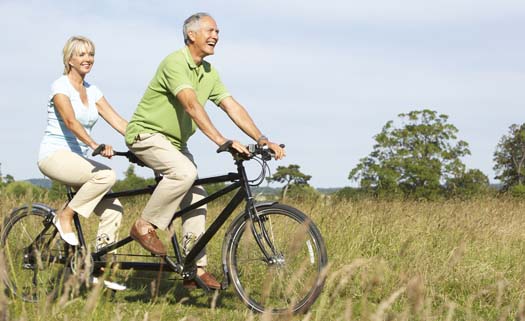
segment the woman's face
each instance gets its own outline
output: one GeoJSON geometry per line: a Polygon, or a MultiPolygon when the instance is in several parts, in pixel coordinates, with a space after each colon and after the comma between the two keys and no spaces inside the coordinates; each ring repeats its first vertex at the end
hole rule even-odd
{"type": "Polygon", "coordinates": [[[87,46],[82,46],[76,51],[75,51],[73,55],[69,61],[71,68],[70,72],[75,71],[81,75],[85,75],[89,73],[94,63],[94,52],[91,48],[87,48],[87,46]]]}

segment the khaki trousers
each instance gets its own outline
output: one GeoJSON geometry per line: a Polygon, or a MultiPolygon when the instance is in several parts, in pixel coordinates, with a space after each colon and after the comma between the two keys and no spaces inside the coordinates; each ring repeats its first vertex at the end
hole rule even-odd
{"type": "Polygon", "coordinates": [[[76,194],[68,205],[72,209],[81,216],[88,218],[93,211],[99,217],[100,221],[97,233],[96,248],[115,242],[118,236],[117,234],[122,218],[123,208],[118,199],[105,199],[101,201],[102,197],[109,191],[116,181],[116,175],[114,171],[105,165],[83,157],[70,151],[64,150],[60,150],[43,159],[38,162],[38,166],[43,174],[52,179],[71,187],[76,190],[76,194]]]}
{"type": "MultiPolygon", "coordinates": [[[[179,151],[165,136],[159,133],[152,134],[144,133],[137,136],[133,144],[128,146],[134,154],[157,173],[163,176],[144,209],[140,217],[161,229],[166,230],[178,208],[184,208],[206,197],[207,193],[202,186],[192,186],[197,176],[197,169],[192,156],[188,150],[179,151]]],[[[194,243],[205,232],[205,218],[207,209],[205,205],[189,212],[182,216],[182,245],[183,249],[186,255],[194,243]]],[[[207,266],[207,260],[204,249],[196,258],[196,265],[201,266],[207,266]]]]}

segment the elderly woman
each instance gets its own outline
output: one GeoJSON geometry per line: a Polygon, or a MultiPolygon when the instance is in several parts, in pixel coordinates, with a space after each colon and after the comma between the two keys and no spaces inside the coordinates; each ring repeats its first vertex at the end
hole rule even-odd
{"type": "MultiPolygon", "coordinates": [[[[100,200],[116,182],[116,173],[107,166],[87,158],[88,149],[96,149],[99,145],[91,136],[92,128],[100,116],[118,132],[124,136],[127,123],[111,106],[98,88],[85,80],[86,75],[91,71],[94,63],[95,47],[92,41],[82,36],[73,36],[66,42],[63,51],[64,74],[53,82],[47,105],[47,126],[40,147],[38,166],[42,173],[48,177],[75,189],[77,194],[55,217],[53,221],[63,240],[71,245],[76,246],[79,242],[73,230],[72,220],[75,212],[87,218],[94,212],[100,219],[96,243],[97,247],[114,242],[122,219],[122,206],[117,199],[100,200]]],[[[114,155],[111,145],[107,145],[101,154],[109,159],[114,155]]]]}

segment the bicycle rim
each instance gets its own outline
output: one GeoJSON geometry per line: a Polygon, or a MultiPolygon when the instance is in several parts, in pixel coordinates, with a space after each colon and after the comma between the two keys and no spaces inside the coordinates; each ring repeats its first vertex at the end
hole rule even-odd
{"type": "Polygon", "coordinates": [[[260,217],[268,233],[270,241],[276,249],[276,253],[272,257],[272,262],[268,262],[263,256],[260,249],[255,240],[247,221],[243,221],[233,230],[228,252],[228,265],[231,279],[236,291],[244,302],[252,309],[259,312],[269,311],[273,313],[293,313],[305,311],[315,300],[320,293],[323,285],[323,269],[327,261],[326,251],[321,237],[317,229],[307,217],[296,209],[281,206],[273,206],[259,211],[260,217]]]}
{"type": "Polygon", "coordinates": [[[6,268],[3,276],[4,282],[13,294],[26,301],[33,302],[57,293],[62,287],[66,274],[67,269],[65,265],[67,254],[64,243],[60,238],[55,228],[46,217],[48,214],[36,208],[25,207],[14,211],[5,225],[2,233],[1,244],[6,268]]]}

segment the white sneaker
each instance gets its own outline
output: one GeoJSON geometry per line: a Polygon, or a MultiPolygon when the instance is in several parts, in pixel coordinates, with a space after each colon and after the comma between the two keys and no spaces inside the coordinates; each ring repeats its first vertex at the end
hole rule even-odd
{"type": "MultiPolygon", "coordinates": [[[[118,283],[105,280],[104,281],[104,286],[112,290],[118,291],[122,291],[127,289],[128,288],[124,285],[118,283]]],[[[96,277],[93,277],[92,279],[92,283],[95,284],[99,284],[100,280],[96,277]]]]}
{"type": "Polygon", "coordinates": [[[78,246],[79,242],[76,235],[72,232],[64,233],[60,224],[60,220],[59,220],[57,215],[56,214],[53,218],[52,223],[54,224],[58,231],[62,239],[69,244],[73,246],[78,246]]]}

